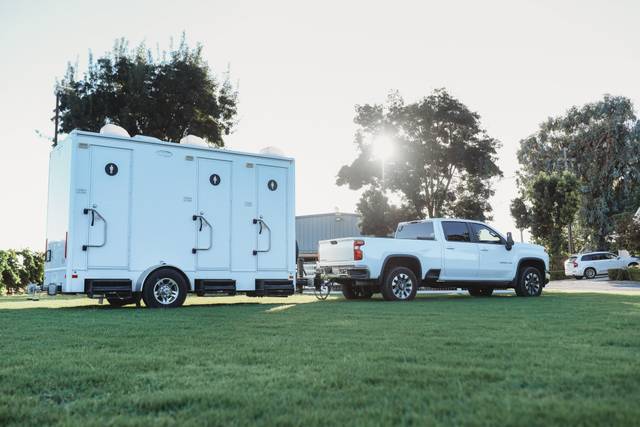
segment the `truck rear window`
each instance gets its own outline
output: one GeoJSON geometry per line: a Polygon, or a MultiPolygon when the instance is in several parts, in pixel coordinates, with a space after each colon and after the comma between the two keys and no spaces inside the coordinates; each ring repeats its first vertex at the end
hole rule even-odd
{"type": "Polygon", "coordinates": [[[411,223],[403,224],[399,226],[396,232],[395,239],[405,239],[428,240],[435,240],[434,227],[432,222],[422,222],[418,223],[411,223]]]}

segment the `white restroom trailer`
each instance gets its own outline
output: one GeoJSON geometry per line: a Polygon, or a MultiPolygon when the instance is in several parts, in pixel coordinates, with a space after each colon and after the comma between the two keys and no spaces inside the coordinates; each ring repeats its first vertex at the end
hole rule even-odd
{"type": "Polygon", "coordinates": [[[188,291],[199,295],[244,293],[251,296],[284,296],[294,293],[296,262],[294,160],[279,155],[251,154],[207,147],[206,144],[176,144],[144,136],[129,137],[122,128],[119,135],[74,130],[51,151],[50,160],[44,287],[51,293],[78,294],[104,298],[116,306],[143,301],[150,307],[173,307],[182,305],[188,291]]]}

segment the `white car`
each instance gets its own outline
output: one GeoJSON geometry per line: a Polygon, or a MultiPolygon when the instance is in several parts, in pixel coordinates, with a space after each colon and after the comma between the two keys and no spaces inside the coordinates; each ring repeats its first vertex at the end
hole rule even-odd
{"type": "Polygon", "coordinates": [[[624,257],[608,252],[591,252],[587,253],[573,255],[564,263],[565,275],[574,277],[579,280],[585,277],[588,279],[592,279],[598,275],[606,275],[609,269],[617,269],[640,265],[640,259],[635,257],[624,257]]]}
{"type": "Polygon", "coordinates": [[[509,232],[504,236],[491,227],[478,221],[454,219],[429,219],[399,223],[394,238],[358,237],[319,241],[319,252],[318,273],[325,278],[341,284],[343,295],[348,299],[359,299],[370,298],[375,292],[380,292],[386,301],[413,300],[419,287],[458,287],[467,289],[472,296],[490,296],[494,289],[514,288],[518,296],[539,296],[549,279],[549,257],[542,246],[514,242],[509,232]]]}

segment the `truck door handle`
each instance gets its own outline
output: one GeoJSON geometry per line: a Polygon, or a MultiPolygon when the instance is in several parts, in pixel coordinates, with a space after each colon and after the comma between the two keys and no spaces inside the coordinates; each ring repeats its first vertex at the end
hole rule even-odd
{"type": "Polygon", "coordinates": [[[445,249],[449,250],[453,250],[456,248],[452,247],[447,247],[445,249]]]}
{"type": "Polygon", "coordinates": [[[479,250],[482,251],[486,252],[489,250],[485,248],[479,250]]]}

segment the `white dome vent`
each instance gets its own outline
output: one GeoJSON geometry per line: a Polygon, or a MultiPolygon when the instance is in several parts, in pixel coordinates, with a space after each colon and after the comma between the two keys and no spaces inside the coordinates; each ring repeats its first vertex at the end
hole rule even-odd
{"type": "Polygon", "coordinates": [[[285,157],[285,154],[283,150],[277,147],[273,146],[268,146],[263,148],[258,152],[261,154],[273,156],[276,156],[285,157]]]}
{"type": "Polygon", "coordinates": [[[100,129],[99,133],[103,135],[108,135],[115,136],[131,138],[128,132],[123,128],[114,124],[109,123],[105,125],[100,129]]]}
{"type": "Polygon", "coordinates": [[[184,144],[198,146],[208,148],[210,148],[209,144],[202,138],[194,135],[189,134],[180,140],[180,144],[184,144]]]}

